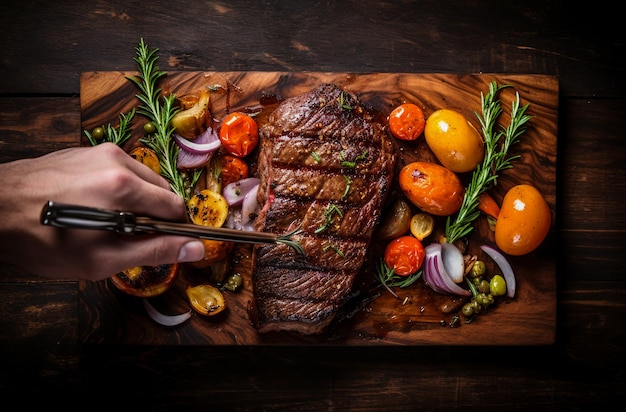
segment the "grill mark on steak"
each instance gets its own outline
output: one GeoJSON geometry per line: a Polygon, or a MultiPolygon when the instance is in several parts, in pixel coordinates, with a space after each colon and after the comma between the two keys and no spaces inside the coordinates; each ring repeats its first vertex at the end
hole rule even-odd
{"type": "Polygon", "coordinates": [[[363,265],[374,228],[380,217],[381,209],[390,186],[396,159],[388,133],[354,97],[333,84],[324,84],[309,92],[283,101],[260,128],[261,141],[258,168],[261,184],[257,195],[261,208],[255,223],[255,230],[283,234],[299,226],[302,232],[294,236],[306,253],[300,256],[284,244],[255,246],[253,278],[254,299],[249,305],[250,318],[259,332],[278,331],[297,331],[306,335],[321,333],[345,302],[357,274],[363,265]]]}

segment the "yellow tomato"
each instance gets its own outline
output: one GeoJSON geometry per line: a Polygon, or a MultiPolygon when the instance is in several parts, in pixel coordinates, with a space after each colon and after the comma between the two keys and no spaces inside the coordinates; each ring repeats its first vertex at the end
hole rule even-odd
{"type": "Polygon", "coordinates": [[[473,171],[484,158],[484,144],[481,135],[463,115],[456,111],[449,109],[442,109],[434,112],[427,118],[424,134],[427,144],[444,167],[458,173],[473,171]]]}
{"type": "Polygon", "coordinates": [[[551,212],[547,203],[539,191],[531,185],[519,185],[510,189],[504,197],[495,228],[495,240],[498,247],[505,253],[516,256],[524,255],[533,251],[543,242],[549,231],[551,223],[551,212]]]}
{"type": "Polygon", "coordinates": [[[413,162],[402,168],[399,174],[399,182],[402,190],[411,202],[425,212],[439,216],[448,216],[458,211],[463,200],[464,192],[464,188],[460,180],[456,174],[450,170],[435,163],[421,162],[413,162]]]}

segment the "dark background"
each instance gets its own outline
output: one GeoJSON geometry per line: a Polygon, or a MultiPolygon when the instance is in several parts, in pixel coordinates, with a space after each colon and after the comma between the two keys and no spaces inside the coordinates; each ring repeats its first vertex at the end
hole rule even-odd
{"type": "Polygon", "coordinates": [[[2,402],[19,402],[22,408],[36,405],[103,409],[107,407],[137,407],[141,410],[506,410],[608,410],[624,410],[625,389],[626,225],[624,206],[626,155],[624,130],[626,103],[624,26],[621,15],[604,0],[577,5],[568,1],[300,1],[25,1],[3,2],[0,8],[0,162],[41,155],[53,150],[80,145],[79,74],[84,71],[134,70],[134,48],[141,37],[160,51],[162,70],[232,70],[554,74],[560,80],[557,187],[557,329],[555,345],[532,347],[429,346],[425,347],[168,347],[81,345],[78,338],[78,281],[39,279],[11,266],[0,264],[0,393],[2,402]]]}

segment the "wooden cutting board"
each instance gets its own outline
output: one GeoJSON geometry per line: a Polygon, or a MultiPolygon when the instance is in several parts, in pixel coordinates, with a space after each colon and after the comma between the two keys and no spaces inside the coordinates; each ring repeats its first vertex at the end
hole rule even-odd
{"type": "MultiPolygon", "coordinates": [[[[553,213],[552,228],[544,243],[530,255],[509,258],[517,277],[517,293],[514,299],[504,299],[470,323],[452,322],[455,313],[443,313],[440,307],[455,304],[457,299],[432,292],[420,280],[410,287],[397,291],[402,299],[398,300],[379,287],[370,264],[385,245],[374,238],[367,266],[355,283],[354,297],[346,306],[329,332],[319,336],[302,336],[285,333],[258,334],[251,325],[246,309],[252,297],[250,247],[242,244],[234,252],[234,268],[244,275],[244,288],[238,293],[224,292],[228,310],[214,318],[194,314],[189,321],[176,327],[162,327],[146,315],[141,300],[118,291],[109,280],[97,282],[80,281],[79,330],[81,340],[86,343],[181,345],[292,345],[313,344],[348,345],[541,345],[554,343],[556,316],[555,232],[558,90],[558,78],[544,75],[454,74],[274,72],[169,72],[162,86],[163,90],[181,96],[209,86],[223,86],[222,92],[213,93],[211,108],[214,118],[220,118],[230,111],[262,108],[263,112],[257,119],[261,123],[276,101],[305,92],[324,82],[334,83],[353,93],[384,118],[397,104],[410,101],[423,108],[426,116],[440,108],[455,108],[478,126],[474,111],[480,112],[482,93],[488,93],[490,81],[514,86],[499,93],[506,114],[517,90],[523,104],[531,103],[527,114],[534,116],[513,153],[521,155],[512,168],[502,173],[492,194],[499,203],[509,188],[520,183],[533,184],[542,192],[553,213]]],[[[110,123],[116,126],[118,116],[137,106],[136,87],[125,77],[136,73],[112,72],[88,72],[81,76],[80,94],[83,130],[110,123]]],[[[172,314],[190,310],[184,291],[187,284],[183,272],[172,289],[151,301],[162,312],[172,314]]],[[[395,142],[399,158],[398,167],[415,160],[434,159],[421,137],[415,142],[395,142]]],[[[471,249],[476,251],[481,243],[493,243],[493,234],[488,228],[485,217],[480,217],[469,240],[471,249]]],[[[135,139],[139,138],[142,121],[137,119],[135,139]]],[[[492,271],[495,267],[488,257],[481,255],[492,271]]],[[[505,113],[502,121],[508,123],[505,113]]]]}

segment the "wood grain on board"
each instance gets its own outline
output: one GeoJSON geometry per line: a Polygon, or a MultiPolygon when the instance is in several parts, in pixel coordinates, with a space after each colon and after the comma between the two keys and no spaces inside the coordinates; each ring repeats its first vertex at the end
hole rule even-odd
{"type": "MultiPolygon", "coordinates": [[[[555,232],[558,92],[558,80],[552,75],[363,73],[277,72],[170,72],[161,85],[163,91],[181,95],[198,92],[202,88],[219,86],[212,95],[211,108],[213,117],[218,120],[231,110],[260,111],[257,120],[263,122],[275,102],[310,90],[324,82],[334,83],[359,97],[361,101],[384,119],[395,106],[404,102],[412,102],[422,107],[426,116],[440,108],[455,108],[478,126],[474,111],[480,111],[481,93],[487,93],[491,81],[513,86],[498,94],[505,112],[501,119],[502,124],[508,124],[508,112],[517,91],[523,104],[530,104],[527,114],[533,116],[519,144],[514,146],[513,153],[521,155],[512,168],[503,172],[491,194],[499,202],[510,187],[522,183],[533,184],[541,191],[553,212],[552,229],[543,244],[529,255],[509,258],[517,277],[517,293],[514,299],[503,299],[471,323],[458,322],[451,325],[456,312],[444,313],[440,308],[460,305],[458,299],[433,292],[420,281],[408,288],[397,291],[402,299],[398,300],[378,286],[372,267],[385,245],[373,238],[368,261],[356,280],[353,294],[327,333],[317,336],[302,336],[285,333],[258,334],[248,318],[247,305],[252,298],[250,245],[239,245],[233,255],[233,268],[244,275],[244,289],[236,293],[224,292],[228,310],[214,318],[195,314],[188,322],[173,328],[159,326],[145,314],[141,300],[121,293],[107,280],[99,282],[80,281],[79,330],[81,341],[88,343],[183,345],[291,345],[314,344],[343,345],[541,345],[554,343],[556,316],[555,232]]],[[[82,73],[80,93],[83,130],[110,123],[115,125],[119,115],[137,106],[136,87],[126,78],[136,73],[112,72],[82,73]]],[[[184,291],[189,282],[197,282],[198,273],[186,277],[184,271],[171,290],[150,301],[164,313],[178,313],[190,309],[184,291]]],[[[414,142],[395,141],[398,158],[397,169],[415,160],[434,160],[422,137],[414,142]]],[[[470,252],[480,253],[478,246],[483,243],[493,243],[493,235],[483,218],[479,218],[469,239],[470,252]]],[[[136,133],[129,147],[137,143],[142,122],[139,117],[135,122],[136,133]]],[[[486,261],[490,270],[496,269],[487,256],[482,254],[478,257],[486,261]]],[[[460,176],[466,182],[470,175],[460,176]]]]}

